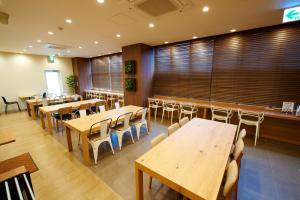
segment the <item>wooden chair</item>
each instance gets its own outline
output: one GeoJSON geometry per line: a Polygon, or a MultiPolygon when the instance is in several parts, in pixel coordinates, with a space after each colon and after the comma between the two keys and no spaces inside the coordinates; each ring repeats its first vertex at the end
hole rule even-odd
{"type": "Polygon", "coordinates": [[[94,156],[94,160],[95,164],[97,164],[98,156],[98,149],[101,144],[105,142],[108,142],[112,151],[113,155],[114,154],[114,150],[112,145],[110,133],[110,128],[112,120],[111,118],[104,120],[96,123],[91,126],[90,129],[88,137],[90,143],[92,147],[94,156]]]}
{"type": "Polygon", "coordinates": [[[197,117],[198,108],[193,104],[191,103],[186,103],[184,104],[180,104],[180,112],[179,121],[181,118],[183,114],[184,116],[189,115],[191,120],[192,119],[194,114],[197,117]]]}
{"type": "Polygon", "coordinates": [[[19,112],[21,112],[21,110],[18,102],[16,101],[14,101],[8,102],[5,97],[2,96],[3,101],[5,105],[5,114],[7,114],[7,110],[8,106],[16,104],[14,105],[17,105],[19,112]]]}
{"type": "Polygon", "coordinates": [[[153,108],[155,112],[154,114],[154,118],[156,121],[157,112],[158,108],[162,108],[162,105],[161,107],[160,103],[158,99],[154,99],[150,98],[148,100],[148,105],[149,109],[153,108]]]}
{"type": "Polygon", "coordinates": [[[173,118],[173,114],[176,110],[178,113],[178,118],[180,117],[179,114],[179,108],[178,104],[174,101],[164,101],[163,104],[163,109],[162,118],[161,122],[163,122],[164,114],[166,112],[168,113],[168,117],[170,112],[171,112],[171,125],[172,123],[173,118]]]}
{"type": "Polygon", "coordinates": [[[212,115],[212,120],[224,121],[226,123],[230,123],[230,120],[233,114],[232,115],[232,111],[231,109],[216,107],[211,107],[212,115]]]}
{"type": "Polygon", "coordinates": [[[187,123],[188,121],[189,123],[189,118],[187,117],[185,117],[179,120],[179,122],[180,127],[181,127],[187,123]]]}
{"type": "MultiPolygon", "coordinates": [[[[241,124],[245,124],[247,125],[254,126],[256,127],[255,138],[254,146],[256,146],[257,140],[259,137],[260,124],[263,122],[264,118],[264,113],[258,113],[246,111],[238,110],[239,123],[237,132],[241,131],[240,130],[241,124]]],[[[237,133],[235,140],[237,140],[238,136],[238,134],[237,133]]]]}
{"type": "Polygon", "coordinates": [[[122,145],[122,140],[123,136],[126,132],[130,132],[129,133],[133,144],[134,142],[133,137],[130,125],[130,120],[132,116],[133,113],[132,112],[128,112],[128,113],[123,114],[118,117],[114,127],[113,128],[114,132],[116,132],[118,139],[119,148],[121,151],[122,145]]]}
{"type": "MultiPolygon", "coordinates": [[[[162,133],[160,134],[150,141],[151,147],[152,148],[159,144],[161,142],[167,137],[165,133],[162,133]]],[[[152,183],[152,178],[150,175],[149,180],[149,189],[151,189],[152,183]]]]}
{"type": "Polygon", "coordinates": [[[168,136],[169,136],[174,133],[174,132],[180,128],[179,124],[177,123],[173,124],[172,125],[168,127],[168,136]]]}
{"type": "Polygon", "coordinates": [[[133,120],[132,121],[132,125],[135,126],[137,133],[137,138],[139,141],[140,134],[140,130],[143,125],[144,125],[146,129],[148,134],[149,134],[148,130],[148,126],[146,118],[147,110],[147,108],[143,108],[139,110],[138,110],[135,115],[135,119],[133,120]]]}
{"type": "Polygon", "coordinates": [[[72,107],[64,107],[66,108],[62,108],[58,109],[58,114],[57,112],[54,116],[56,120],[56,127],[58,133],[59,131],[59,123],[63,124],[64,121],[71,120],[72,118],[72,111],[73,111],[72,107]]]}

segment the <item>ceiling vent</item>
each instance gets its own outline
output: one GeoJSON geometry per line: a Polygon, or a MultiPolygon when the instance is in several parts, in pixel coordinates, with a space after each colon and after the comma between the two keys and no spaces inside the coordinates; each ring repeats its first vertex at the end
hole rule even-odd
{"type": "Polygon", "coordinates": [[[42,46],[47,49],[58,50],[66,50],[68,49],[75,48],[70,46],[57,44],[49,43],[47,43],[42,46]]]}
{"type": "Polygon", "coordinates": [[[9,18],[9,14],[1,12],[0,13],[0,23],[5,24],[7,25],[8,23],[9,18]]]}
{"type": "Polygon", "coordinates": [[[188,1],[186,0],[141,0],[136,3],[135,6],[144,12],[150,15],[150,16],[157,17],[177,10],[181,10],[188,5],[188,1]]]}

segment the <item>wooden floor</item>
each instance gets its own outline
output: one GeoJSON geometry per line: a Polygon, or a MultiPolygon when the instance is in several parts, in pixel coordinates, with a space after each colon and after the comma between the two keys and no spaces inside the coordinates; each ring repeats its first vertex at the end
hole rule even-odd
{"type": "Polygon", "coordinates": [[[71,154],[67,150],[67,149],[45,131],[41,127],[36,121],[30,119],[25,112],[21,113],[12,113],[0,116],[0,133],[8,131],[13,133],[16,138],[16,142],[2,146],[0,146],[0,160],[4,160],[18,155],[24,153],[29,152],[33,158],[39,170],[31,175],[34,189],[37,199],[73,199],[108,199],[112,200],[122,198],[108,186],[88,168],[86,167],[71,154]]]}

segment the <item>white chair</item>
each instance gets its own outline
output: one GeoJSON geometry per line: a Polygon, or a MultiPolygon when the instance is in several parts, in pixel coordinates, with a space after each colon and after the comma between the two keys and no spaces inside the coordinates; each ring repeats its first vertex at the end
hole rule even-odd
{"type": "Polygon", "coordinates": [[[113,129],[116,132],[118,140],[119,147],[120,151],[122,146],[122,141],[123,135],[127,132],[129,132],[132,142],[134,143],[134,142],[130,125],[129,123],[133,113],[131,112],[123,114],[118,117],[115,125],[113,129]],[[120,123],[122,119],[122,121],[124,122],[120,123]]]}
{"type": "Polygon", "coordinates": [[[224,186],[222,196],[220,192],[219,194],[220,196],[219,195],[218,199],[227,199],[225,200],[237,199],[238,191],[238,183],[239,171],[237,163],[234,159],[233,161],[231,161],[227,168],[226,173],[226,177],[225,184],[224,186]],[[231,198],[234,197],[236,198],[231,198]]]}
{"type": "MultiPolygon", "coordinates": [[[[257,139],[259,136],[260,124],[263,122],[264,118],[264,113],[258,113],[247,111],[238,110],[239,123],[237,132],[238,134],[239,133],[241,125],[242,124],[253,126],[257,127],[256,128],[255,136],[255,140],[254,144],[256,147],[257,139]]],[[[235,139],[237,142],[238,135],[237,133],[235,139]]]]}
{"type": "Polygon", "coordinates": [[[241,160],[243,155],[244,147],[245,146],[243,141],[244,140],[240,139],[236,142],[235,147],[233,153],[233,159],[236,160],[237,163],[240,168],[241,160]]]}
{"type": "Polygon", "coordinates": [[[212,120],[224,121],[226,123],[230,123],[230,120],[233,114],[232,115],[232,110],[230,109],[218,107],[211,107],[212,115],[212,120]]]}
{"type": "MultiPolygon", "coordinates": [[[[161,142],[167,137],[165,133],[162,133],[160,134],[150,141],[151,147],[152,148],[153,148],[161,142]]],[[[150,175],[149,180],[149,189],[151,189],[152,183],[152,178],[150,175]]]]}
{"type": "Polygon", "coordinates": [[[106,111],[105,106],[106,105],[102,105],[98,106],[100,113],[106,111]]]}
{"type": "Polygon", "coordinates": [[[179,124],[177,123],[173,124],[172,125],[168,127],[168,136],[169,136],[174,133],[174,132],[180,128],[179,124]]]}
{"type": "Polygon", "coordinates": [[[154,114],[154,118],[156,121],[157,112],[158,108],[162,108],[161,104],[160,106],[160,101],[158,99],[148,98],[148,105],[149,109],[153,108],[155,112],[154,114]]]}
{"type": "Polygon", "coordinates": [[[101,143],[106,142],[108,142],[112,151],[113,155],[114,153],[114,152],[111,140],[110,133],[110,127],[112,120],[113,119],[108,119],[101,121],[94,124],[90,127],[90,131],[88,136],[89,140],[90,145],[91,144],[93,151],[95,164],[97,164],[98,156],[98,149],[101,143]]]}
{"type": "Polygon", "coordinates": [[[120,103],[119,102],[115,102],[115,109],[121,108],[120,107],[120,103]]]}
{"type": "Polygon", "coordinates": [[[180,118],[179,123],[180,127],[184,126],[188,121],[189,123],[189,118],[187,117],[185,117],[181,119],[180,118]]]}
{"type": "Polygon", "coordinates": [[[238,133],[237,132],[238,136],[238,138],[236,142],[235,140],[235,144],[233,144],[231,149],[230,153],[233,154],[235,147],[237,141],[241,140],[239,139],[243,140],[246,136],[246,131],[247,130],[243,129],[238,133]]]}
{"type": "Polygon", "coordinates": [[[111,102],[110,103],[111,109],[113,107],[113,103],[116,99],[113,94],[107,94],[107,100],[111,102]]]}
{"type": "Polygon", "coordinates": [[[184,116],[188,115],[190,116],[190,120],[191,118],[192,120],[194,113],[197,118],[197,115],[198,109],[194,104],[190,103],[183,103],[185,104],[180,104],[180,112],[179,121],[181,118],[183,114],[184,116]]]}
{"type": "Polygon", "coordinates": [[[168,113],[168,117],[170,112],[171,112],[171,125],[172,123],[173,118],[173,114],[176,110],[178,113],[178,119],[179,117],[179,108],[178,104],[174,101],[164,101],[163,104],[163,109],[162,118],[161,122],[163,122],[164,114],[166,112],[168,113]]]}
{"type": "Polygon", "coordinates": [[[136,129],[137,133],[137,138],[139,141],[140,134],[140,130],[143,125],[145,125],[147,132],[147,134],[149,134],[148,130],[148,126],[146,118],[147,110],[147,108],[143,108],[139,110],[138,110],[135,115],[135,119],[132,121],[132,125],[134,125],[136,129]],[[141,119],[140,117],[141,115],[141,119]]]}
{"type": "Polygon", "coordinates": [[[124,95],[118,95],[118,101],[123,107],[124,105],[124,95]]]}

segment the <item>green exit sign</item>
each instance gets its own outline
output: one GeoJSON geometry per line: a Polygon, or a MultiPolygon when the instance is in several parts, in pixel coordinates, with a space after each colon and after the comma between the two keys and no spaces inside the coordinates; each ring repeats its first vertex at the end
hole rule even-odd
{"type": "Polygon", "coordinates": [[[49,55],[48,58],[48,62],[50,63],[54,63],[55,57],[55,55],[49,55]]]}
{"type": "Polygon", "coordinates": [[[283,19],[283,23],[288,22],[300,20],[300,6],[295,7],[289,8],[284,10],[283,19]]]}

